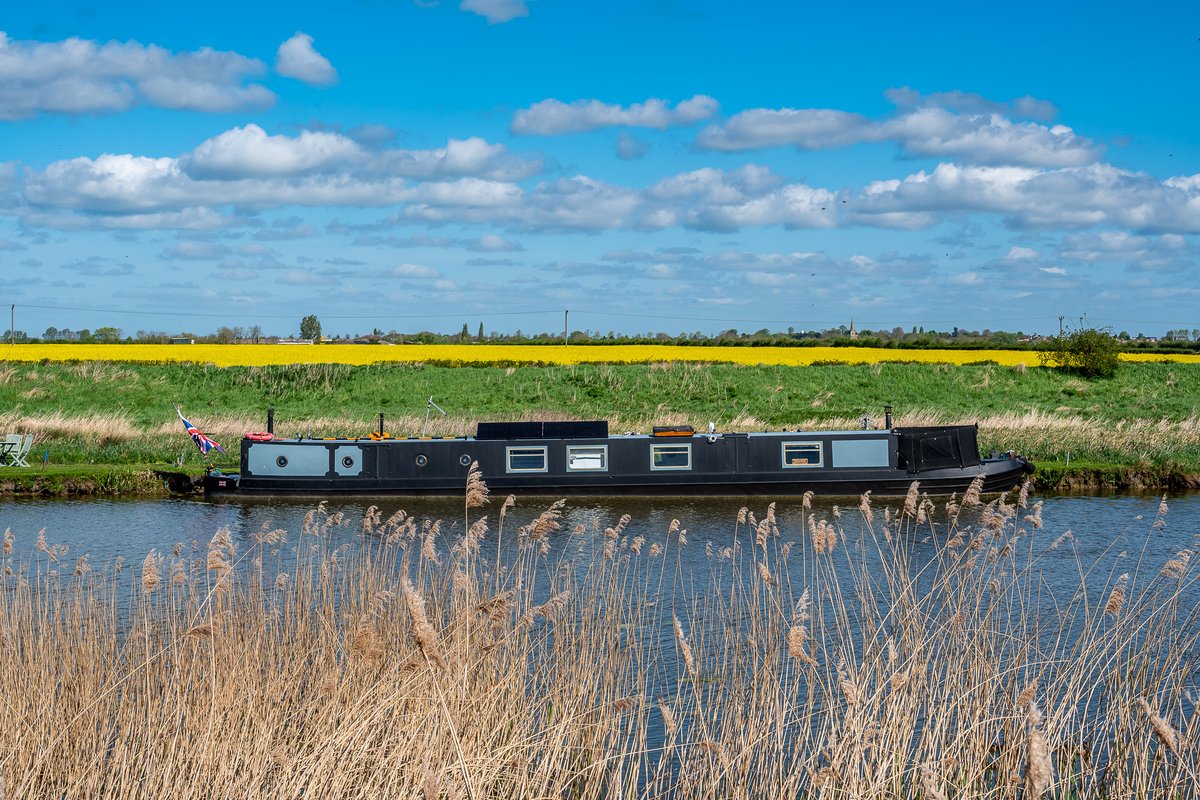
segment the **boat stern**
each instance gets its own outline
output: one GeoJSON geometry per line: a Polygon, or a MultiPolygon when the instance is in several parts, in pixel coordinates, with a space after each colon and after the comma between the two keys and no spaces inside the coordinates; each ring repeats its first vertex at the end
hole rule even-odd
{"type": "Polygon", "coordinates": [[[226,473],[215,469],[206,473],[202,480],[202,486],[205,494],[231,494],[237,491],[240,475],[235,473],[226,473]]]}

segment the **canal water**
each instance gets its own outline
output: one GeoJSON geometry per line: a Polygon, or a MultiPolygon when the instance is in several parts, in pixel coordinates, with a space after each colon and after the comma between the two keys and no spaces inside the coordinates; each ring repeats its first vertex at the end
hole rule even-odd
{"type": "MultiPolygon", "coordinates": [[[[64,566],[87,554],[94,569],[119,559],[138,564],[150,550],[169,551],[177,544],[202,549],[219,529],[228,528],[242,552],[254,543],[256,533],[280,528],[289,532],[291,541],[297,540],[306,514],[316,506],[318,499],[15,499],[0,501],[0,530],[9,528],[15,538],[14,557],[32,556],[40,532],[48,545],[59,545],[64,566]]],[[[1200,493],[1165,497],[1166,514],[1160,514],[1163,498],[1157,495],[1063,496],[1029,497],[1030,505],[1042,501],[1042,529],[1032,533],[1046,550],[1041,557],[1042,572],[1052,581],[1061,570],[1063,580],[1078,583],[1081,563],[1099,579],[1125,571],[1136,562],[1159,566],[1182,549],[1195,547],[1200,531],[1200,493]],[[1069,531],[1073,546],[1049,549],[1069,531]]],[[[627,514],[626,538],[645,537],[645,548],[666,540],[673,519],[685,530],[691,546],[680,550],[682,573],[708,574],[711,552],[734,544],[736,519],[743,506],[761,519],[767,515],[768,498],[568,498],[559,532],[550,538],[550,559],[572,552],[627,514]]],[[[342,512],[342,524],[331,531],[331,545],[354,544],[362,540],[362,520],[369,507],[376,507],[384,520],[401,508],[417,520],[440,519],[444,550],[462,536],[463,501],[449,498],[347,498],[326,501],[323,507],[331,514],[342,512]]],[[[801,538],[803,518],[841,518],[844,539],[853,547],[856,535],[865,535],[857,498],[842,498],[839,504],[817,498],[806,512],[799,498],[784,498],[775,503],[779,545],[801,538]]],[[[522,497],[508,514],[509,531],[537,517],[555,498],[522,497]]],[[[940,501],[933,525],[915,530],[918,556],[924,543],[932,551],[944,530],[940,501]]],[[[875,499],[876,529],[887,508],[899,511],[903,499],[875,499]]],[[[494,497],[490,505],[472,511],[472,519],[488,514],[493,528],[502,498],[494,497]]],[[[748,530],[742,525],[740,534],[745,545],[748,530]]]]}

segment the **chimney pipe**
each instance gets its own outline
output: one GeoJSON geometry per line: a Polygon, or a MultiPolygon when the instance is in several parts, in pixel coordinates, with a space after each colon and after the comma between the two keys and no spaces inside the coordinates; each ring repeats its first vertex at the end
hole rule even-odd
{"type": "Polygon", "coordinates": [[[885,413],[885,429],[890,431],[893,427],[893,405],[885,405],[884,409],[885,413]]]}
{"type": "Polygon", "coordinates": [[[379,435],[382,439],[384,435],[384,413],[380,411],[379,416],[379,435]]]}
{"type": "Polygon", "coordinates": [[[274,411],[275,411],[273,407],[269,407],[267,413],[267,432],[273,434],[274,430],[274,411]]]}

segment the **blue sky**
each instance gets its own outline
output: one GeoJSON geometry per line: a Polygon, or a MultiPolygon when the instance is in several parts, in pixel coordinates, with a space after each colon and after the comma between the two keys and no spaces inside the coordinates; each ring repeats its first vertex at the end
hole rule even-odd
{"type": "Polygon", "coordinates": [[[206,2],[202,11],[159,3],[25,5],[0,17],[0,304],[16,304],[17,327],[37,336],[48,326],[208,332],[223,324],[292,334],[303,315],[318,314],[328,335],[383,330],[557,330],[568,308],[573,329],[626,332],[813,329],[840,325],[1058,331],[1058,318],[1147,335],[1200,326],[1200,8],[1193,4],[1091,5],[1014,3],[974,11],[960,3],[817,5],[528,0],[350,0],[340,5],[206,2]]]}

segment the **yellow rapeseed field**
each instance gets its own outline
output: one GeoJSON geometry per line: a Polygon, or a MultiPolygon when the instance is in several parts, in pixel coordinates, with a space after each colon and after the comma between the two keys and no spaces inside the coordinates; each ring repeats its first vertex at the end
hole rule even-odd
{"type": "MultiPolygon", "coordinates": [[[[572,346],[481,344],[402,345],[287,345],[283,344],[233,345],[207,344],[177,345],[143,344],[18,344],[0,346],[0,361],[93,361],[158,363],[189,362],[219,366],[254,366],[321,363],[353,364],[433,362],[468,365],[515,364],[651,363],[679,361],[732,363],[750,365],[806,366],[818,362],[870,363],[907,362],[964,364],[989,360],[1005,366],[1038,366],[1036,351],[993,350],[905,349],[810,347],[694,347],[671,345],[576,345],[572,346]]],[[[1124,354],[1122,358],[1131,361],[1164,361],[1200,363],[1200,355],[1124,354]]]]}

